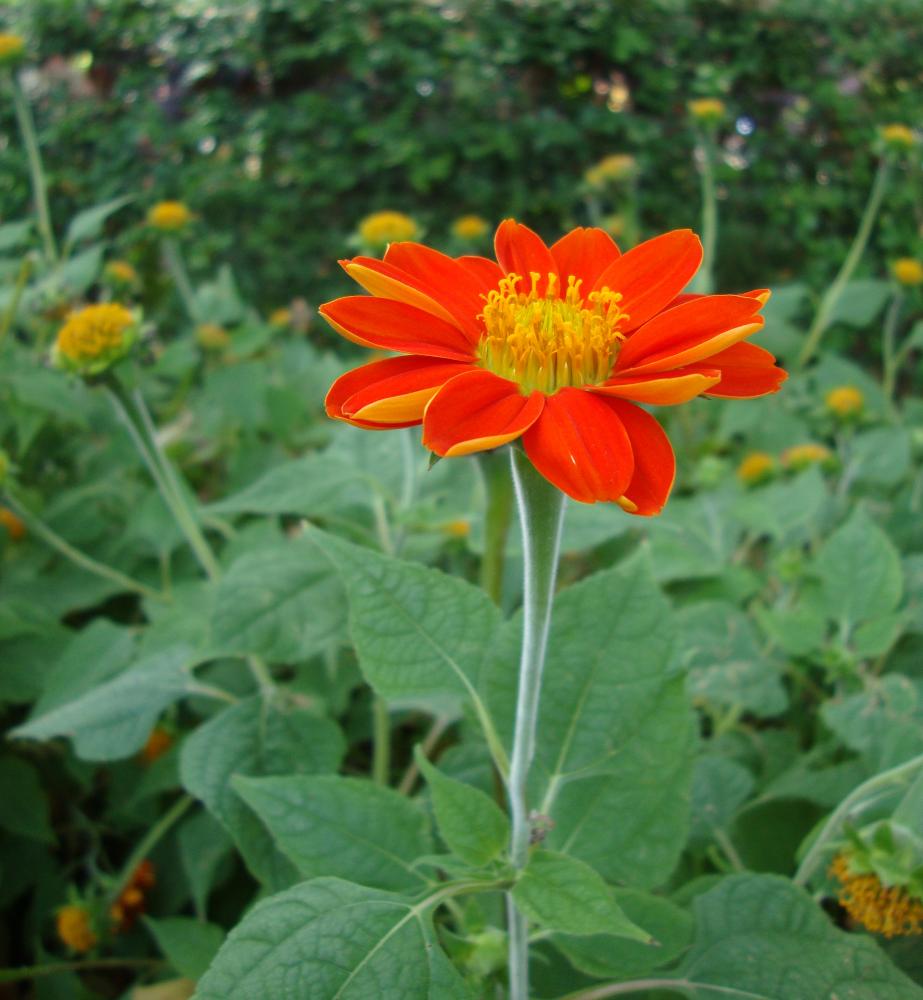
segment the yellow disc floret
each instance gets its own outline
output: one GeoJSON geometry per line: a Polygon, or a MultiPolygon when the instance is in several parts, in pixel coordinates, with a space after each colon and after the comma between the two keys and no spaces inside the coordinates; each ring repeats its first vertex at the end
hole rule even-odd
{"type": "Polygon", "coordinates": [[[126,354],[134,342],[137,328],[137,320],[133,313],[123,306],[115,303],[105,303],[85,307],[70,314],[58,334],[52,360],[59,366],[83,374],[97,374],[126,354]]]}
{"type": "Polygon", "coordinates": [[[457,218],[452,224],[452,231],[455,236],[460,239],[470,241],[478,240],[485,235],[489,227],[487,221],[475,214],[469,214],[457,218]]]}
{"type": "Polygon", "coordinates": [[[757,451],[750,453],[744,457],[737,469],[737,476],[745,484],[749,486],[757,485],[771,477],[775,469],[776,464],[774,458],[766,452],[757,451]]]}
{"type": "Polygon", "coordinates": [[[157,203],[149,210],[147,218],[148,224],[154,228],[166,232],[174,232],[185,228],[192,219],[192,214],[187,206],[183,202],[175,200],[168,200],[157,203]]]}
{"type": "Polygon", "coordinates": [[[392,242],[411,240],[418,234],[418,227],[415,221],[409,216],[403,213],[395,211],[380,211],[367,216],[359,222],[358,232],[359,238],[366,246],[377,249],[383,247],[392,242]]]}
{"type": "Polygon", "coordinates": [[[825,395],[825,402],[827,409],[837,416],[843,418],[851,417],[861,413],[864,406],[864,395],[857,387],[850,385],[843,385],[832,389],[825,395]]]}
{"type": "Polygon", "coordinates": [[[908,258],[896,259],[891,266],[892,273],[897,281],[902,285],[909,287],[923,284],[923,262],[914,258],[908,258]]]}
{"type": "Polygon", "coordinates": [[[898,885],[886,886],[875,873],[856,874],[851,870],[850,860],[841,852],[835,857],[829,872],[841,885],[838,895],[838,900],[852,918],[874,933],[878,933],[890,938],[900,935],[923,934],[923,902],[908,893],[907,889],[898,885]]]}
{"type": "Polygon", "coordinates": [[[624,337],[619,328],[630,317],[618,307],[622,295],[607,288],[591,292],[584,299],[580,280],[570,275],[562,295],[558,295],[558,276],[549,273],[545,290],[540,293],[540,274],[532,272],[531,288],[523,277],[512,273],[500,281],[498,288],[487,295],[482,317],[485,330],[477,348],[479,366],[518,384],[525,395],[537,390],[548,396],[567,386],[599,385],[608,378],[624,337]]]}
{"type": "Polygon", "coordinates": [[[56,928],[59,939],[74,952],[83,953],[89,951],[96,945],[98,938],[93,929],[90,915],[85,906],[77,904],[69,904],[60,908],[56,914],[56,928]]]}

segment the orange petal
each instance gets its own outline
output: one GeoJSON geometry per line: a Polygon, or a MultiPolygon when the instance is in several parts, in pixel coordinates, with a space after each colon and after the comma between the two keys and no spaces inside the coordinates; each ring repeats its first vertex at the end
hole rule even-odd
{"type": "Polygon", "coordinates": [[[541,416],[524,435],[523,442],[527,454],[538,471],[553,484],[573,499],[586,503],[601,501],[617,502],[625,492],[632,478],[634,462],[630,440],[614,405],[620,402],[573,388],[566,388],[547,398],[541,416]]]}
{"type": "Polygon", "coordinates": [[[702,259],[702,248],[698,237],[690,230],[676,230],[654,238],[638,245],[617,259],[600,274],[596,281],[596,289],[607,287],[623,296],[620,307],[630,315],[625,330],[636,329],[667,306],[682,290],[697,271],[702,259]]]}
{"type": "Polygon", "coordinates": [[[668,498],[675,478],[675,458],[669,439],[655,418],[643,409],[618,399],[610,400],[630,439],[634,457],[634,472],[628,485],[618,502],[627,512],[641,516],[652,516],[660,513],[668,498]]]}
{"type": "Polygon", "coordinates": [[[434,360],[430,358],[409,356],[390,358],[374,362],[348,372],[335,381],[326,398],[325,405],[328,416],[362,426],[398,425],[407,426],[420,423],[427,403],[445,382],[469,368],[466,363],[434,360]]]}
{"type": "MultiPolygon", "coordinates": [[[[764,306],[771,296],[771,290],[767,289],[757,289],[745,292],[736,293],[742,296],[757,299],[764,306]]],[[[682,293],[670,302],[667,308],[671,308],[689,301],[706,297],[705,295],[698,293],[682,293]]]]}
{"type": "Polygon", "coordinates": [[[482,256],[470,255],[457,257],[457,262],[474,275],[481,286],[483,294],[497,288],[500,281],[504,276],[498,264],[494,261],[482,256]]]}
{"type": "Polygon", "coordinates": [[[425,286],[397,268],[373,258],[358,257],[352,260],[341,260],[340,264],[351,278],[373,295],[406,303],[438,317],[447,322],[455,324],[453,316],[431,296],[421,289],[425,286]]]}
{"type": "Polygon", "coordinates": [[[549,249],[557,264],[562,283],[566,287],[567,278],[572,275],[583,282],[581,287],[585,295],[592,290],[599,275],[620,256],[620,251],[610,235],[601,229],[577,227],[560,239],[549,249]]]}
{"type": "Polygon", "coordinates": [[[496,230],[494,243],[497,260],[504,275],[514,273],[523,276],[526,292],[532,288],[530,275],[534,273],[540,275],[535,289],[540,296],[545,294],[549,274],[558,275],[558,269],[554,258],[545,243],[534,231],[512,219],[505,219],[496,230]]]}
{"type": "Polygon", "coordinates": [[[446,458],[499,447],[521,436],[535,421],[541,413],[545,397],[537,391],[526,397],[522,396],[517,385],[482,369],[474,368],[455,377],[438,392],[427,407],[424,416],[423,445],[446,458]]]}
{"type": "Polygon", "coordinates": [[[601,386],[590,388],[589,391],[651,405],[674,405],[686,402],[706,392],[721,381],[721,374],[718,370],[704,369],[692,371],[685,369],[648,375],[615,376],[601,386]]]}
{"type": "Polygon", "coordinates": [[[472,348],[465,336],[457,327],[415,307],[399,301],[363,295],[345,297],[326,303],[319,308],[320,314],[343,336],[363,346],[456,360],[469,360],[472,356],[472,348]]]}
{"type": "Polygon", "coordinates": [[[666,371],[704,360],[760,329],[764,321],[756,312],[762,307],[758,300],[746,296],[714,295],[694,299],[659,314],[631,335],[621,349],[616,364],[618,374],[666,371]]]}
{"type": "MultiPolygon", "coordinates": [[[[720,398],[752,398],[777,392],[788,376],[787,372],[775,365],[775,357],[762,347],[748,343],[738,343],[708,358],[707,367],[718,371],[721,377],[719,382],[714,388],[707,391],[707,395],[720,398]]],[[[697,365],[693,370],[699,370],[697,365]]]]}

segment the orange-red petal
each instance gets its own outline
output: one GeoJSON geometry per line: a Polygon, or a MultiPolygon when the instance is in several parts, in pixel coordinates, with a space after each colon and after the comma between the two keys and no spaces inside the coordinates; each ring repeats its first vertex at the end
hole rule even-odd
{"type": "Polygon", "coordinates": [[[449,323],[456,323],[454,317],[427,292],[423,283],[397,268],[374,258],[357,257],[351,260],[341,260],[340,264],[351,278],[372,294],[379,297],[404,302],[440,318],[449,323]]]}
{"type": "Polygon", "coordinates": [[[762,327],[764,319],[756,314],[761,307],[759,300],[746,296],[715,295],[696,298],[660,313],[631,335],[621,348],[616,364],[617,373],[645,373],[666,371],[702,361],[750,335],[762,327]]]}
{"type": "Polygon", "coordinates": [[[748,343],[739,343],[708,358],[706,364],[708,368],[717,370],[722,378],[714,388],[707,390],[707,395],[722,398],[752,398],[777,392],[789,375],[775,364],[775,357],[762,347],[748,343]]]}
{"type": "Polygon", "coordinates": [[[498,264],[494,261],[482,256],[472,255],[466,255],[456,258],[459,264],[474,275],[480,285],[483,294],[497,288],[500,281],[504,276],[498,264]]]}
{"type": "Polygon", "coordinates": [[[545,294],[549,274],[558,274],[558,268],[552,253],[542,239],[528,227],[511,219],[506,219],[499,226],[496,232],[494,243],[497,260],[504,275],[514,273],[522,276],[524,280],[524,290],[529,291],[532,287],[530,275],[534,273],[539,275],[536,287],[537,292],[540,296],[545,294]]]}
{"type": "Polygon", "coordinates": [[[362,427],[379,429],[415,425],[421,423],[425,406],[443,384],[469,367],[466,363],[411,356],[390,358],[373,362],[347,372],[335,381],[327,395],[325,405],[327,415],[362,427]]]}
{"type": "Polygon", "coordinates": [[[572,230],[551,246],[551,253],[555,260],[562,283],[566,285],[567,278],[572,275],[582,281],[581,288],[585,295],[593,289],[600,274],[620,256],[620,251],[610,235],[601,229],[579,227],[572,230]]]}
{"type": "Polygon", "coordinates": [[[588,390],[597,393],[651,405],[674,405],[684,403],[704,393],[708,392],[721,381],[721,373],[715,369],[704,368],[693,370],[686,369],[650,374],[615,376],[602,385],[588,390]]]}
{"type": "Polygon", "coordinates": [[[628,331],[636,329],[667,306],[683,289],[697,271],[702,259],[702,246],[697,236],[690,230],[676,230],[643,242],[618,258],[603,271],[596,280],[596,289],[606,287],[623,295],[619,305],[630,316],[623,329],[628,331]]]}
{"type": "Polygon", "coordinates": [[[405,302],[371,296],[348,296],[326,303],[319,308],[321,315],[343,336],[363,346],[414,354],[457,360],[467,360],[473,356],[472,346],[458,327],[405,302]]]}
{"type": "Polygon", "coordinates": [[[627,512],[643,516],[652,516],[660,513],[668,498],[675,478],[675,458],[669,439],[656,419],[649,413],[637,406],[617,399],[610,400],[630,439],[634,457],[634,470],[630,482],[618,502],[627,512]]]}
{"type": "Polygon", "coordinates": [[[443,457],[455,457],[498,447],[520,437],[535,421],[542,411],[545,397],[537,391],[526,397],[522,396],[517,385],[482,369],[473,368],[449,380],[434,397],[426,408],[423,427],[423,442],[426,447],[443,457]]]}
{"type": "Polygon", "coordinates": [[[630,440],[615,404],[629,405],[575,388],[566,388],[547,398],[540,417],[522,437],[525,450],[536,469],[548,480],[573,499],[586,503],[601,501],[617,502],[624,494],[632,479],[635,464],[630,440]]]}

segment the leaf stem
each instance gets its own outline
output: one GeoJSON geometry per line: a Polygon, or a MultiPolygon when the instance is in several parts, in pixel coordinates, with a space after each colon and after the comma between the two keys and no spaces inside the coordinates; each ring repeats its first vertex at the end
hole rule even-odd
{"type": "Polygon", "coordinates": [[[896,335],[904,298],[902,291],[898,288],[895,292],[884,320],[882,338],[883,392],[887,406],[894,416],[895,410],[894,397],[896,385],[898,368],[902,358],[896,347],[896,335]]]}
{"type": "Polygon", "coordinates": [[[513,488],[506,456],[500,451],[479,454],[479,466],[483,474],[486,494],[484,551],[480,572],[480,584],[495,603],[500,604],[502,599],[506,544],[513,508],[513,488]]]}
{"type": "Polygon", "coordinates": [[[386,701],[378,695],[373,695],[372,705],[373,747],[372,778],[376,785],[387,786],[389,782],[391,749],[390,742],[390,722],[388,708],[386,701]]]}
{"type": "MultiPolygon", "coordinates": [[[[534,754],[541,684],[551,617],[564,511],[564,495],[540,475],[523,452],[515,448],[511,452],[511,468],[522,533],[524,561],[523,632],[512,754],[507,784],[511,816],[510,860],[515,870],[522,869],[527,863],[531,835],[527,794],[529,770],[534,754]]],[[[526,918],[519,912],[512,895],[507,895],[509,944],[509,1000],[528,1000],[528,931],[526,918]]]]}
{"type": "Polygon", "coordinates": [[[69,972],[79,972],[95,969],[119,969],[128,968],[151,969],[163,967],[167,964],[164,960],[155,958],[100,958],[58,962],[15,968],[0,969],[0,983],[9,983],[69,972]]]}
{"type": "Polygon", "coordinates": [[[739,998],[743,1000],[768,1000],[765,996],[736,988],[682,979],[660,978],[645,979],[607,984],[577,991],[560,998],[560,1000],[604,1000],[608,998],[657,989],[671,989],[675,991],[692,990],[697,993],[712,994],[716,996],[739,998]]]}
{"type": "MultiPolygon", "coordinates": [[[[432,725],[426,734],[421,744],[421,750],[425,757],[429,758],[440,739],[452,721],[449,717],[442,716],[435,719],[432,725]]],[[[419,775],[419,767],[413,757],[398,786],[398,792],[404,795],[409,795],[412,791],[419,775]]]]}

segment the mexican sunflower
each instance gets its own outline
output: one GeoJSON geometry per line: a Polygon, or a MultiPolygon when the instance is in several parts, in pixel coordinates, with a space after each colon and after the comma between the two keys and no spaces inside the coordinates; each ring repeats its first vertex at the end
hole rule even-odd
{"type": "Polygon", "coordinates": [[[456,456],[491,449],[519,439],[535,468],[561,491],[581,502],[613,501],[635,515],[657,515],[667,500],[674,479],[675,463],[671,443],[655,418],[642,405],[675,405],[701,395],[729,398],[755,397],[776,391],[786,376],[766,350],[743,341],[764,326],[759,313],[770,292],[761,289],[738,295],[682,295],[703,258],[700,241],[690,230],[669,231],[622,254],[603,229],[577,227],[549,248],[533,230],[506,219],[495,233],[496,261],[477,256],[449,257],[415,242],[391,243],[382,261],[362,256],[341,262],[348,274],[372,295],[347,296],[324,304],[319,311],[338,332],[359,345],[398,353],[347,372],[333,384],[326,399],[327,415],[370,430],[423,425],[423,445],[440,456],[456,456]]]}

